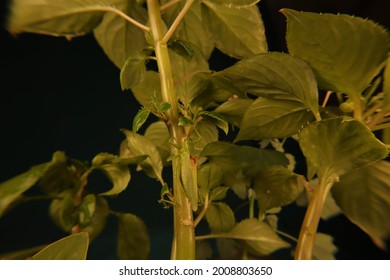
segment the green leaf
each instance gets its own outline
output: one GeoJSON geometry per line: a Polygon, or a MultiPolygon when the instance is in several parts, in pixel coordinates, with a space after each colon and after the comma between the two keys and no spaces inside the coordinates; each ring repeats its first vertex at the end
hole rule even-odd
{"type": "Polygon", "coordinates": [[[313,251],[313,255],[315,259],[322,260],[335,260],[335,255],[338,249],[337,248],[334,244],[333,242],[333,238],[329,235],[321,233],[317,233],[315,239],[315,241],[313,251]]]}
{"type": "Polygon", "coordinates": [[[242,58],[253,56],[253,55],[267,52],[267,44],[265,36],[264,28],[260,13],[257,6],[252,6],[238,7],[222,5],[209,0],[204,0],[202,3],[202,17],[205,25],[212,37],[217,48],[226,54],[233,57],[242,58]]]}
{"type": "Polygon", "coordinates": [[[256,219],[246,219],[237,224],[231,231],[227,233],[222,234],[218,235],[223,238],[228,238],[237,239],[243,241],[244,246],[250,253],[261,256],[268,255],[273,252],[279,249],[286,248],[290,246],[287,242],[283,241],[267,224],[256,219]]]}
{"type": "Polygon", "coordinates": [[[265,215],[266,211],[273,208],[287,205],[295,201],[302,192],[304,188],[299,179],[299,176],[288,169],[280,166],[275,166],[262,171],[258,172],[255,178],[254,187],[256,193],[260,211],[259,215],[261,216],[265,215]]]}
{"type": "Polygon", "coordinates": [[[146,71],[144,80],[140,83],[131,89],[134,96],[141,105],[146,108],[153,110],[153,105],[152,107],[153,102],[160,103],[162,102],[161,94],[161,90],[159,74],[153,71],[146,71]]]}
{"type": "Polygon", "coordinates": [[[219,257],[223,260],[237,260],[242,258],[242,249],[240,245],[237,241],[237,240],[225,238],[219,238],[216,240],[219,257]]]}
{"type": "Polygon", "coordinates": [[[118,217],[118,235],[117,252],[119,259],[126,260],[136,260],[147,259],[149,255],[150,249],[150,243],[148,234],[147,229],[143,221],[138,217],[132,214],[126,213],[128,214],[120,214],[118,217]]]}
{"type": "Polygon", "coordinates": [[[377,139],[367,127],[360,122],[352,118],[346,117],[339,117],[320,121],[312,123],[305,127],[299,134],[299,142],[301,149],[308,161],[317,171],[320,178],[326,178],[326,180],[335,180],[337,177],[354,169],[363,167],[366,165],[384,158],[387,156],[387,147],[377,139]]]}
{"type": "Polygon", "coordinates": [[[257,140],[277,138],[282,138],[297,134],[300,129],[314,119],[314,114],[310,111],[300,102],[292,100],[277,99],[263,98],[261,97],[256,99],[246,112],[242,120],[242,125],[235,141],[246,140],[257,140]]]}
{"type": "Polygon", "coordinates": [[[91,222],[95,213],[96,207],[96,199],[95,195],[91,194],[84,196],[81,205],[79,206],[78,213],[78,223],[81,227],[85,227],[89,225],[91,222]]]}
{"type": "Polygon", "coordinates": [[[383,75],[383,84],[384,100],[384,104],[385,106],[390,104],[390,57],[389,57],[386,62],[386,66],[383,75]]]}
{"type": "Polygon", "coordinates": [[[140,109],[134,118],[133,121],[133,125],[132,130],[135,132],[137,132],[142,126],[145,122],[149,116],[150,114],[150,110],[145,108],[140,109]]]}
{"type": "Polygon", "coordinates": [[[243,170],[245,175],[254,174],[258,171],[269,167],[275,165],[288,166],[288,159],[281,153],[276,151],[259,149],[247,146],[242,146],[221,142],[214,142],[207,145],[202,152],[201,156],[207,157],[210,161],[216,164],[226,171],[234,171],[243,170]]]}
{"type": "Polygon", "coordinates": [[[146,137],[138,134],[134,132],[123,129],[122,128],[122,132],[126,135],[128,149],[133,156],[148,155],[149,157],[140,163],[140,165],[146,174],[151,177],[162,181],[162,172],[163,166],[161,156],[156,146],[146,137]]]}
{"type": "Polygon", "coordinates": [[[35,185],[37,182],[43,175],[49,164],[45,162],[44,164],[38,165],[33,167],[28,171],[24,173],[6,181],[0,184],[0,217],[3,216],[8,207],[14,202],[26,191],[35,185]]]}
{"type": "Polygon", "coordinates": [[[158,108],[158,112],[164,113],[165,112],[172,108],[172,105],[170,103],[166,102],[162,103],[161,103],[158,108]]]}
{"type": "Polygon", "coordinates": [[[292,55],[300,57],[309,63],[314,69],[320,87],[324,89],[339,92],[344,92],[351,95],[360,95],[366,87],[368,87],[373,78],[380,72],[387,57],[389,49],[389,37],[385,29],[369,20],[347,15],[320,14],[304,12],[299,12],[288,9],[283,9],[282,12],[287,18],[287,42],[289,51],[292,55]]]}
{"type": "Polygon", "coordinates": [[[193,147],[196,152],[198,152],[202,151],[205,146],[210,143],[218,140],[218,131],[215,125],[214,125],[208,121],[202,121],[197,123],[196,128],[196,133],[191,133],[190,138],[192,142],[194,147],[193,147]]]}
{"type": "Polygon", "coordinates": [[[147,57],[143,55],[136,55],[134,56],[130,56],[126,61],[124,65],[121,69],[120,76],[120,81],[122,90],[130,89],[139,84],[143,81],[145,77],[146,69],[145,63],[147,59],[147,57]]]}
{"type": "Polygon", "coordinates": [[[70,232],[77,223],[78,217],[78,210],[74,202],[75,198],[75,194],[72,190],[68,190],[61,194],[61,199],[53,199],[50,205],[49,212],[51,218],[55,224],[65,232],[70,232]]]}
{"type": "MultiPolygon", "coordinates": [[[[103,18],[102,22],[100,24],[94,31],[94,35],[97,41],[111,61],[120,69],[122,69],[125,63],[128,58],[137,54],[147,46],[144,34],[144,32],[132,24],[117,15],[113,13],[106,13],[103,18]]],[[[147,22],[147,11],[139,4],[137,0],[131,0],[125,1],[119,0],[115,0],[115,7],[134,19],[143,24],[147,22]]]]}
{"type": "Polygon", "coordinates": [[[219,186],[212,189],[211,188],[210,195],[210,201],[215,201],[222,200],[226,198],[227,192],[229,189],[229,187],[225,187],[219,186]]]}
{"type": "Polygon", "coordinates": [[[26,249],[19,250],[5,253],[0,255],[0,260],[25,260],[29,258],[33,255],[37,253],[39,251],[43,249],[46,245],[40,245],[38,246],[26,249]]]}
{"type": "Polygon", "coordinates": [[[203,116],[204,117],[221,129],[225,132],[226,136],[228,134],[229,128],[228,123],[224,116],[216,112],[205,111],[201,111],[199,114],[199,116],[203,116]]]}
{"type": "Polygon", "coordinates": [[[191,205],[192,211],[196,211],[198,207],[198,195],[197,172],[197,165],[193,163],[190,154],[190,149],[189,144],[187,139],[183,144],[183,146],[180,152],[180,164],[181,162],[180,171],[180,176],[182,185],[185,193],[191,205]]]}
{"type": "Polygon", "coordinates": [[[50,0],[12,0],[10,7],[10,14],[8,20],[8,28],[10,32],[15,33],[28,32],[44,34],[56,36],[76,36],[91,32],[94,28],[98,26],[102,19],[103,15],[116,1],[114,0],[86,0],[82,1],[76,0],[58,0],[54,2],[50,0]]]}
{"type": "Polygon", "coordinates": [[[234,228],[235,224],[235,219],[233,211],[231,209],[226,203],[222,202],[211,203],[207,210],[206,214],[206,218],[212,232],[215,233],[221,233],[228,232],[234,228]]]}
{"type": "Polygon", "coordinates": [[[259,0],[210,0],[208,1],[220,4],[225,5],[228,7],[245,7],[255,5],[259,2],[261,1],[259,0]]]}
{"type": "Polygon", "coordinates": [[[71,235],[61,239],[49,245],[39,252],[32,257],[33,260],[85,260],[87,256],[87,252],[89,243],[88,233],[79,233],[77,234],[71,235]]]}
{"type": "Polygon", "coordinates": [[[317,85],[313,71],[307,63],[300,59],[284,53],[269,53],[257,55],[241,61],[234,65],[222,71],[218,74],[227,78],[238,88],[256,96],[276,99],[291,100],[299,102],[312,111],[314,115],[318,114],[318,94],[317,85]]]}
{"type": "Polygon", "coordinates": [[[334,199],[343,212],[349,219],[372,237],[384,240],[390,237],[390,219],[389,215],[390,211],[390,163],[386,161],[380,161],[361,169],[350,172],[340,177],[340,181],[334,185],[332,192],[334,199]]]}
{"type": "Polygon", "coordinates": [[[180,117],[178,125],[181,126],[190,126],[194,125],[194,122],[192,120],[182,116],[183,117],[180,117]]]}
{"type": "Polygon", "coordinates": [[[128,163],[117,156],[111,154],[105,153],[99,153],[92,161],[92,168],[97,169],[103,172],[113,184],[112,188],[105,192],[99,195],[106,195],[110,196],[112,195],[116,195],[120,193],[126,189],[130,181],[131,177],[129,169],[127,165],[128,163]]]}
{"type": "Polygon", "coordinates": [[[224,116],[228,122],[238,127],[240,127],[244,115],[253,102],[254,101],[250,99],[234,98],[223,103],[215,109],[215,113],[216,112],[224,116]]]}
{"type": "Polygon", "coordinates": [[[207,192],[212,189],[221,185],[223,178],[223,172],[221,168],[217,165],[211,162],[201,166],[198,171],[198,185],[202,188],[206,190],[207,192]]]}
{"type": "Polygon", "coordinates": [[[146,130],[144,136],[150,140],[154,145],[156,145],[159,152],[161,156],[163,163],[165,167],[171,163],[166,160],[170,157],[171,153],[171,145],[169,141],[170,137],[168,129],[164,121],[159,121],[151,124],[146,130]]]}
{"type": "Polygon", "coordinates": [[[168,42],[168,45],[169,49],[175,52],[179,55],[186,59],[186,60],[190,60],[194,55],[195,54],[193,48],[191,44],[185,41],[181,40],[175,40],[171,42],[168,42]]]}
{"type": "Polygon", "coordinates": [[[85,226],[80,226],[80,231],[85,232],[87,232],[91,241],[93,240],[102,232],[106,225],[109,213],[109,209],[107,201],[103,197],[97,196],[96,197],[95,210],[92,218],[89,224],[85,226]]]}
{"type": "MultiPolygon", "coordinates": [[[[201,9],[201,5],[200,1],[195,1],[182,20],[180,24],[173,35],[173,40],[181,40],[187,42],[191,44],[193,49],[195,47],[200,50],[205,58],[208,59],[210,56],[214,48],[214,44],[211,38],[209,32],[205,28],[202,21],[201,9]]],[[[163,17],[167,25],[171,26],[174,21],[179,13],[182,9],[185,3],[183,0],[175,5],[168,9],[163,13],[163,17]]]]}
{"type": "Polygon", "coordinates": [[[204,240],[198,240],[200,241],[196,241],[196,250],[195,248],[196,255],[195,259],[198,260],[202,260],[211,259],[213,254],[213,250],[210,243],[208,241],[204,240]]]}

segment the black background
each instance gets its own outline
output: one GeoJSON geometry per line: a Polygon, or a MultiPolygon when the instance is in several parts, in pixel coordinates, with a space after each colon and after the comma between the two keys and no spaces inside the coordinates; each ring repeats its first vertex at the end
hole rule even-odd
{"type": "MultiPolygon", "coordinates": [[[[49,161],[53,152],[59,150],[65,151],[69,157],[90,161],[99,152],[117,153],[119,144],[123,137],[120,128],[131,128],[132,120],[139,108],[138,104],[129,92],[122,92],[119,83],[119,70],[110,62],[96,42],[92,35],[76,38],[69,42],[64,39],[30,34],[23,34],[15,38],[5,31],[1,22],[0,39],[0,182],[26,171],[32,165],[49,161]]],[[[285,19],[277,10],[284,8],[315,12],[345,13],[372,19],[386,27],[390,27],[390,21],[386,1],[318,0],[263,0],[259,4],[266,27],[266,33],[271,51],[286,51],[284,38],[285,28],[285,19]]],[[[151,259],[169,258],[172,222],[171,217],[171,210],[164,210],[157,202],[160,190],[158,183],[132,170],[132,181],[125,193],[111,200],[114,210],[134,213],[140,216],[146,222],[151,236],[152,246],[151,259]]],[[[28,203],[12,211],[0,220],[0,253],[54,241],[65,235],[52,225],[47,215],[48,203],[28,203]]],[[[337,259],[389,259],[390,254],[377,249],[366,235],[344,217],[338,217],[320,225],[320,231],[332,234],[339,249],[337,259]]],[[[90,246],[89,259],[116,259],[115,248],[116,223],[114,219],[110,219],[107,227],[101,236],[90,246]]],[[[294,235],[298,234],[298,227],[305,210],[290,206],[283,211],[281,219],[281,227],[287,229],[294,235]]],[[[231,60],[216,52],[212,59],[212,69],[221,69],[230,64],[231,60]]],[[[5,19],[7,1],[2,0],[0,19],[5,19]]],[[[97,185],[105,185],[100,180],[96,179],[97,185]]]]}

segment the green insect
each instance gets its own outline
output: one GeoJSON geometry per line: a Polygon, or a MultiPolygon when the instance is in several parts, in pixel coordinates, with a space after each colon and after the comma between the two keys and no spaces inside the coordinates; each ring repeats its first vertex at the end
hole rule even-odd
{"type": "Polygon", "coordinates": [[[192,210],[196,211],[198,207],[198,194],[197,171],[197,161],[198,163],[197,157],[191,154],[191,140],[187,138],[184,142],[180,151],[181,169],[181,182],[185,193],[190,202],[192,210]]]}

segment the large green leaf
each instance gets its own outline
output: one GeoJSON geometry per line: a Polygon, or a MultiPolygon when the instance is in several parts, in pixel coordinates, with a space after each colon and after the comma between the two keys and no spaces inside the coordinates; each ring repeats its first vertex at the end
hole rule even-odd
{"type": "MultiPolygon", "coordinates": [[[[210,34],[205,28],[202,21],[201,8],[201,1],[195,1],[190,8],[183,19],[173,35],[173,39],[176,40],[177,39],[185,41],[189,43],[194,47],[198,48],[202,52],[203,56],[207,59],[209,58],[214,48],[214,44],[211,38],[210,39],[210,34]]],[[[166,10],[163,17],[167,25],[171,26],[173,22],[179,13],[182,9],[185,3],[183,0],[172,7],[166,10]]]]}
{"type": "Polygon", "coordinates": [[[268,210],[272,208],[284,206],[291,203],[297,199],[297,198],[303,190],[303,185],[300,183],[299,176],[285,167],[275,166],[259,172],[256,175],[254,185],[254,189],[256,193],[260,211],[260,215],[263,216],[266,212],[268,210]]]}
{"type": "Polygon", "coordinates": [[[221,114],[226,118],[228,122],[238,127],[240,127],[241,123],[242,123],[242,119],[245,113],[254,101],[250,99],[234,98],[223,103],[215,109],[215,112],[221,114]]]}
{"type": "Polygon", "coordinates": [[[138,217],[132,214],[126,213],[128,214],[120,214],[118,218],[118,235],[117,252],[119,259],[126,260],[136,260],[147,259],[149,255],[150,249],[150,243],[148,234],[147,229],[143,221],[138,217]]]}
{"type": "Polygon", "coordinates": [[[367,127],[360,122],[352,118],[346,117],[340,117],[338,118],[328,119],[312,123],[305,127],[299,134],[299,143],[301,148],[309,163],[317,170],[319,177],[328,180],[333,180],[342,175],[356,168],[360,168],[375,161],[385,158],[387,155],[387,149],[385,145],[378,140],[367,127]]]}
{"type": "Polygon", "coordinates": [[[380,161],[361,169],[352,171],[340,177],[340,182],[336,183],[332,189],[332,193],[336,202],[340,207],[345,215],[353,222],[374,238],[385,239],[390,237],[390,163],[386,161],[380,161]]]}
{"type": "Polygon", "coordinates": [[[169,141],[170,137],[168,129],[164,121],[158,121],[153,123],[146,129],[144,136],[150,140],[153,144],[157,146],[157,148],[160,153],[164,166],[168,165],[171,163],[166,160],[170,157],[171,151],[171,145],[169,141]]]}
{"type": "Polygon", "coordinates": [[[45,164],[38,165],[33,167],[28,171],[24,173],[6,181],[0,184],[0,218],[9,206],[16,200],[26,191],[36,184],[38,180],[42,177],[49,164],[45,162],[45,164]]]}
{"type": "Polygon", "coordinates": [[[234,57],[242,58],[249,57],[256,54],[267,52],[267,44],[265,36],[264,27],[259,10],[256,6],[237,7],[224,5],[208,0],[204,0],[202,3],[202,16],[205,26],[209,30],[217,48],[228,55],[234,57]]]}
{"type": "Polygon", "coordinates": [[[218,235],[218,237],[227,238],[237,239],[243,241],[244,247],[254,254],[259,255],[268,255],[273,252],[279,249],[286,248],[290,246],[287,242],[283,241],[266,223],[258,221],[257,219],[246,219],[237,224],[230,232],[218,235]]]}
{"type": "Polygon", "coordinates": [[[196,131],[191,134],[190,137],[191,140],[193,145],[193,148],[197,153],[203,150],[206,145],[212,142],[214,142],[218,140],[218,131],[215,125],[206,120],[197,123],[196,127],[196,131]]]}
{"type": "Polygon", "coordinates": [[[246,112],[242,120],[242,124],[236,140],[257,140],[277,138],[282,138],[297,134],[300,129],[310,121],[314,119],[314,114],[310,111],[300,102],[292,100],[279,99],[263,98],[261,97],[256,99],[246,112]]]}
{"type": "Polygon", "coordinates": [[[128,130],[123,129],[122,131],[126,136],[127,146],[131,155],[136,156],[146,155],[149,157],[139,164],[147,175],[153,178],[159,179],[160,183],[162,180],[162,172],[163,166],[161,156],[155,144],[150,140],[146,137],[133,132],[128,130]]]}
{"type": "Polygon", "coordinates": [[[211,161],[218,165],[226,171],[234,171],[243,170],[245,174],[251,174],[253,175],[258,171],[269,167],[275,165],[288,166],[288,159],[281,153],[276,151],[259,149],[247,146],[240,146],[228,143],[220,142],[214,142],[207,145],[200,155],[206,157],[211,161]]]}
{"type": "Polygon", "coordinates": [[[146,108],[153,110],[153,102],[160,103],[162,102],[161,94],[161,90],[159,74],[153,71],[146,71],[145,76],[142,82],[135,86],[131,89],[134,96],[141,105],[146,108]]]}
{"type": "Polygon", "coordinates": [[[129,56],[121,70],[120,74],[120,78],[121,86],[122,90],[130,89],[142,82],[144,80],[146,71],[146,66],[145,64],[147,59],[146,55],[139,54],[135,55],[129,56]]]}
{"type": "MultiPolygon", "coordinates": [[[[124,66],[125,62],[129,57],[137,54],[144,49],[147,44],[145,39],[144,32],[132,24],[115,14],[106,12],[101,23],[94,31],[94,35],[97,41],[112,62],[120,69],[124,66]]],[[[125,1],[119,0],[110,0],[115,2],[115,7],[119,9],[134,19],[141,23],[145,23],[147,20],[147,11],[135,0],[129,0],[125,1]]]]}
{"type": "Polygon", "coordinates": [[[33,260],[84,260],[86,259],[89,242],[88,234],[83,232],[84,233],[80,233],[68,236],[53,243],[49,245],[39,252],[32,257],[33,260]]]}
{"type": "Polygon", "coordinates": [[[333,242],[333,238],[329,235],[321,233],[317,233],[315,238],[315,242],[313,250],[313,256],[315,259],[322,260],[335,260],[335,253],[337,252],[337,248],[334,244],[333,242]]]}
{"type": "Polygon", "coordinates": [[[312,70],[309,65],[300,59],[284,53],[268,53],[258,55],[241,61],[234,65],[222,71],[218,74],[227,78],[238,88],[256,96],[287,100],[293,100],[301,103],[315,114],[318,114],[318,95],[317,84],[312,70]]]}
{"type": "Polygon", "coordinates": [[[120,193],[126,189],[130,181],[131,175],[126,161],[114,155],[106,153],[99,153],[92,161],[92,168],[97,169],[103,172],[110,180],[113,184],[111,189],[101,194],[102,195],[116,195],[120,193]]]}
{"type": "Polygon", "coordinates": [[[223,178],[223,172],[221,168],[217,165],[211,162],[201,166],[198,171],[198,186],[208,191],[212,189],[221,185],[223,178]]]}
{"type": "Polygon", "coordinates": [[[208,208],[206,214],[206,219],[209,225],[212,232],[215,233],[222,233],[231,231],[235,225],[235,219],[234,214],[232,210],[226,203],[222,202],[218,202],[216,203],[212,203],[208,208]]]}
{"type": "Polygon", "coordinates": [[[383,67],[383,64],[387,57],[390,42],[389,37],[385,29],[377,24],[369,20],[347,15],[319,14],[306,12],[299,12],[288,9],[283,9],[282,12],[287,18],[287,42],[290,53],[304,59],[313,67],[316,74],[319,85],[323,89],[347,93],[351,95],[358,95],[366,88],[383,67]]]}
{"type": "Polygon", "coordinates": [[[105,12],[118,1],[116,0],[63,0],[12,0],[10,7],[10,15],[8,21],[8,28],[11,33],[29,32],[59,36],[73,36],[82,35],[91,31],[99,25],[105,12]]]}

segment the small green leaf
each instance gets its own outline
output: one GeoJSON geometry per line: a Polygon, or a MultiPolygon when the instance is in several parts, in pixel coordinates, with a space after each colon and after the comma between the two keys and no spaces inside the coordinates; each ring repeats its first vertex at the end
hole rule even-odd
{"type": "Polygon", "coordinates": [[[138,156],[145,155],[150,156],[139,164],[146,174],[151,177],[162,181],[162,172],[163,166],[161,156],[155,144],[145,136],[142,136],[134,132],[123,129],[122,128],[122,132],[126,135],[128,149],[133,156],[138,156]]]}
{"type": "Polygon", "coordinates": [[[220,187],[216,187],[212,189],[211,188],[210,195],[210,201],[216,201],[221,200],[225,198],[226,198],[227,192],[229,189],[229,187],[225,187],[219,186],[220,187]]]}
{"type": "Polygon", "coordinates": [[[222,202],[218,202],[216,203],[212,203],[208,208],[206,214],[206,218],[212,232],[215,233],[223,233],[228,232],[234,228],[235,224],[235,219],[233,211],[231,209],[226,203],[222,202]]]}
{"type": "MultiPolygon", "coordinates": [[[[97,28],[94,29],[94,35],[97,41],[111,61],[120,69],[122,69],[127,59],[141,52],[147,45],[143,31],[129,22],[120,17],[116,14],[112,13],[105,13],[103,19],[97,28]]],[[[136,0],[120,1],[122,0],[114,0],[115,2],[114,6],[127,15],[137,21],[143,24],[147,23],[147,10],[136,0]]]]}
{"type": "Polygon", "coordinates": [[[78,216],[77,207],[75,206],[74,199],[75,195],[73,191],[68,190],[61,194],[61,199],[53,199],[50,205],[49,212],[51,218],[55,224],[65,232],[70,232],[73,227],[77,224],[78,216]]]}
{"type": "Polygon", "coordinates": [[[241,61],[230,67],[218,73],[231,81],[235,87],[254,95],[261,97],[286,100],[291,100],[302,103],[306,108],[311,110],[314,115],[318,114],[318,92],[317,85],[313,71],[307,63],[300,59],[284,53],[267,53],[257,55],[241,61]]]}
{"type": "Polygon", "coordinates": [[[87,232],[91,241],[93,240],[102,232],[106,225],[109,213],[109,209],[107,201],[103,197],[99,196],[96,196],[95,210],[92,218],[90,222],[87,226],[82,226],[80,227],[80,231],[85,232],[87,232]]]}
{"type": "Polygon", "coordinates": [[[319,86],[323,89],[339,92],[344,92],[350,95],[360,95],[376,75],[380,72],[387,57],[390,43],[389,36],[385,29],[377,24],[369,20],[347,15],[320,14],[305,12],[299,12],[288,9],[283,9],[282,12],[287,18],[287,42],[290,53],[307,61],[313,68],[316,74],[319,86]]]}
{"type": "Polygon", "coordinates": [[[143,81],[131,89],[134,96],[141,105],[146,108],[153,110],[153,102],[161,103],[162,101],[161,94],[161,90],[159,74],[153,71],[146,71],[145,76],[143,81]]]}
{"type": "Polygon", "coordinates": [[[140,109],[134,118],[133,121],[133,125],[132,130],[135,132],[137,132],[142,126],[145,122],[149,116],[150,114],[150,110],[145,108],[140,109]]]}
{"type": "Polygon", "coordinates": [[[209,120],[209,121],[213,123],[218,127],[224,131],[227,136],[229,129],[228,123],[224,116],[216,112],[204,111],[203,111],[199,113],[199,116],[207,117],[205,118],[209,120]]]}
{"type": "Polygon", "coordinates": [[[79,233],[77,234],[71,235],[61,239],[49,245],[39,252],[32,257],[33,260],[85,260],[87,256],[87,252],[89,243],[88,233],[79,233]]]}
{"type": "Polygon", "coordinates": [[[145,61],[147,60],[147,57],[143,55],[137,55],[135,56],[130,56],[126,61],[120,72],[120,81],[122,90],[131,89],[135,86],[139,84],[144,80],[146,71],[145,61]]]}
{"type": "Polygon", "coordinates": [[[221,185],[223,177],[223,172],[221,168],[217,165],[211,162],[201,166],[198,171],[198,185],[202,188],[204,188],[207,192],[212,189],[221,185]]]}
{"type": "Polygon", "coordinates": [[[151,124],[146,130],[144,136],[150,140],[154,145],[156,145],[159,152],[161,156],[164,166],[166,166],[170,164],[171,163],[166,160],[170,157],[171,153],[171,145],[169,141],[170,137],[168,129],[164,121],[159,121],[151,124]]]}
{"type": "Polygon", "coordinates": [[[162,103],[161,103],[158,108],[158,112],[164,113],[165,112],[171,109],[172,107],[172,105],[170,103],[166,102],[162,103]]]}
{"type": "Polygon", "coordinates": [[[149,255],[150,249],[150,243],[148,234],[147,229],[143,221],[138,217],[132,214],[126,213],[128,214],[120,214],[118,217],[118,235],[117,252],[119,259],[126,260],[136,260],[147,259],[149,255]]]}
{"type": "Polygon", "coordinates": [[[216,112],[224,116],[228,122],[238,127],[240,127],[244,115],[253,102],[254,101],[250,99],[234,98],[223,103],[215,109],[215,113],[216,112]]]}
{"type": "Polygon", "coordinates": [[[317,233],[315,239],[315,241],[313,251],[313,255],[315,259],[322,260],[335,260],[335,255],[338,249],[337,248],[334,244],[333,242],[333,238],[329,235],[321,233],[317,233]]]}
{"type": "Polygon", "coordinates": [[[24,173],[6,181],[0,184],[0,217],[3,216],[8,207],[21,196],[22,192],[23,193],[35,185],[37,182],[43,175],[49,164],[48,162],[44,164],[38,165],[33,167],[28,171],[24,173]]]}
{"type": "Polygon", "coordinates": [[[277,166],[258,172],[255,178],[254,189],[256,193],[260,211],[260,216],[265,215],[266,211],[273,208],[287,205],[295,201],[303,190],[303,186],[299,180],[299,176],[288,169],[280,166],[277,166]]]}
{"type": "Polygon", "coordinates": [[[354,223],[360,227],[364,231],[374,238],[385,240],[390,237],[390,219],[389,215],[390,211],[390,163],[386,161],[379,161],[361,169],[352,171],[340,177],[340,181],[333,186],[332,193],[337,204],[345,215],[354,223]]]}
{"type": "Polygon", "coordinates": [[[190,60],[194,55],[195,54],[193,48],[191,44],[185,41],[181,40],[176,40],[172,42],[170,42],[168,43],[168,47],[175,52],[184,58],[188,60],[190,60]]]}
{"type": "Polygon", "coordinates": [[[187,118],[182,116],[181,118],[180,116],[179,122],[179,126],[190,126],[194,125],[194,122],[191,120],[187,118]]]}
{"type": "Polygon", "coordinates": [[[377,139],[367,127],[360,122],[352,118],[346,117],[339,117],[320,121],[312,123],[305,127],[299,134],[299,143],[302,150],[309,163],[316,169],[320,178],[326,178],[326,180],[335,180],[339,176],[354,169],[363,167],[366,165],[384,158],[387,156],[387,147],[377,139]]]}
{"type": "Polygon", "coordinates": [[[131,177],[129,169],[127,165],[128,163],[117,156],[111,154],[105,153],[101,153],[94,157],[92,161],[92,166],[94,169],[98,169],[104,173],[113,184],[112,188],[105,192],[99,195],[116,195],[120,193],[126,189],[130,181],[131,177]]]}
{"type": "Polygon", "coordinates": [[[283,241],[267,224],[256,219],[246,219],[237,224],[230,232],[219,235],[223,238],[228,238],[237,239],[243,241],[244,247],[248,250],[253,254],[262,256],[267,255],[279,249],[286,248],[290,246],[287,242],[283,241]]]}
{"type": "Polygon", "coordinates": [[[265,36],[264,28],[260,13],[257,6],[251,6],[235,7],[232,5],[229,6],[217,3],[215,1],[205,0],[202,3],[202,16],[204,24],[209,31],[217,48],[226,54],[233,57],[242,58],[253,56],[253,55],[267,52],[267,42],[265,36]]]}
{"type": "Polygon", "coordinates": [[[95,195],[91,194],[89,194],[84,197],[82,202],[78,210],[78,223],[81,227],[85,227],[89,225],[91,222],[95,213],[96,207],[96,199],[95,195]]]}
{"type": "Polygon", "coordinates": [[[277,138],[282,138],[297,134],[300,129],[314,119],[313,113],[306,108],[302,103],[293,100],[275,99],[263,98],[261,97],[256,99],[246,112],[242,120],[242,125],[235,141],[246,140],[257,140],[277,138]]]}

